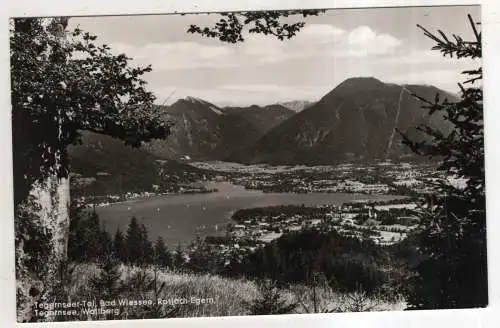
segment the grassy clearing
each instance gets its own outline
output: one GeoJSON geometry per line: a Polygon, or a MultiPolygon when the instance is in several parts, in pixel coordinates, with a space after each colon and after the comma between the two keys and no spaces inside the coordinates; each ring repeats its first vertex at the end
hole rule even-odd
{"type": "MultiPolygon", "coordinates": [[[[117,285],[122,286],[117,298],[127,300],[151,300],[156,302],[157,298],[168,300],[184,300],[185,304],[149,306],[119,306],[119,314],[105,315],[100,314],[92,315],[79,315],[78,320],[126,319],[135,318],[232,316],[251,315],[251,304],[262,297],[261,290],[256,282],[243,279],[231,279],[209,274],[196,274],[166,270],[155,270],[151,267],[143,268],[127,266],[122,264],[119,268],[120,277],[117,285]],[[195,304],[197,299],[203,299],[208,303],[202,304],[195,304]],[[153,279],[156,273],[156,281],[153,279]],[[142,276],[143,280],[137,278],[142,276]]],[[[297,304],[292,313],[375,311],[402,310],[406,307],[403,300],[387,301],[373,297],[369,297],[363,293],[353,293],[347,294],[337,293],[327,286],[313,288],[296,284],[289,289],[280,290],[281,298],[290,304],[297,304]]],[[[99,297],[91,288],[93,277],[100,275],[100,269],[94,264],[79,264],[72,266],[67,282],[66,296],[68,300],[95,300],[99,303],[99,297]]]]}

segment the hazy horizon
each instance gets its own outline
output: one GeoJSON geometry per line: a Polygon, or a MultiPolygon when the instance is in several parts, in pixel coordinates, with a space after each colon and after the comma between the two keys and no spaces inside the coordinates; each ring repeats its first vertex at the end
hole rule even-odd
{"type": "MultiPolygon", "coordinates": [[[[334,86],[330,89],[324,94],[317,98],[313,99],[314,98],[304,99],[294,98],[278,100],[273,102],[272,101],[268,103],[264,102],[263,103],[251,102],[245,103],[241,102],[221,101],[211,101],[193,94],[194,95],[187,95],[184,97],[178,97],[173,100],[166,101],[158,101],[161,99],[157,99],[156,104],[172,104],[178,100],[182,99],[191,98],[197,98],[202,100],[207,101],[219,107],[229,107],[233,106],[238,107],[238,106],[245,107],[255,105],[262,106],[292,102],[298,101],[301,102],[309,102],[314,103],[318,101],[330,91],[334,89],[343,82],[346,81],[344,80],[334,86]]],[[[346,78],[346,80],[356,78],[374,78],[384,83],[388,84],[409,85],[436,86],[431,84],[425,83],[395,83],[382,80],[374,76],[354,76],[346,78]]],[[[451,91],[441,88],[441,90],[445,91],[454,95],[458,95],[458,90],[451,91]]]]}

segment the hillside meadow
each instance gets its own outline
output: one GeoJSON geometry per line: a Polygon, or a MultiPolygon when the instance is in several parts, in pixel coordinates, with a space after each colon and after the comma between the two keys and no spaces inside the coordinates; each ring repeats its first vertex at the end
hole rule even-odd
{"type": "Polygon", "coordinates": [[[109,306],[110,313],[85,313],[81,311],[77,317],[63,316],[56,319],[65,321],[82,320],[124,319],[145,318],[188,317],[236,316],[255,314],[256,304],[264,304],[271,293],[275,304],[282,304],[294,309],[287,313],[315,313],[404,310],[406,305],[403,299],[389,301],[375,296],[368,296],[362,292],[346,293],[335,292],[324,283],[315,287],[300,285],[292,285],[287,288],[280,288],[245,279],[233,279],[210,274],[197,274],[155,267],[156,266],[142,267],[119,264],[115,267],[117,274],[115,281],[105,272],[95,264],[80,264],[68,264],[68,272],[60,291],[64,296],[61,301],[72,302],[91,301],[99,310],[101,301],[110,302],[114,300],[118,303],[152,301],[153,305],[125,305],[109,306]],[[115,294],[105,299],[95,299],[95,280],[106,281],[108,290],[115,289],[115,294]],[[157,304],[157,299],[162,299],[164,304],[157,304]]]}

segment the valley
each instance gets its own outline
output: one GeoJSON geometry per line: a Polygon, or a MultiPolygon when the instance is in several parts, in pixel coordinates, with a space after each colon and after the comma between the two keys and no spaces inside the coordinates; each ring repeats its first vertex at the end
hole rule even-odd
{"type": "Polygon", "coordinates": [[[211,164],[216,162],[271,165],[278,168],[285,166],[294,168],[273,176],[274,181],[269,181],[265,175],[240,176],[233,174],[228,178],[235,183],[269,192],[335,192],[408,193],[408,184],[422,184],[410,176],[391,185],[395,172],[389,173],[380,163],[419,164],[416,175],[430,174],[439,158],[422,158],[414,154],[403,142],[402,135],[423,142],[429,141],[417,128],[423,124],[440,129],[445,135],[449,129],[444,119],[438,115],[429,115],[416,95],[432,100],[437,93],[442,99],[454,96],[431,86],[386,84],[374,78],[358,77],[345,80],[317,102],[299,101],[265,106],[221,107],[199,98],[187,97],[167,106],[156,106],[166,125],[170,126],[170,135],[164,140],[154,140],[144,144],[139,148],[132,148],[110,137],[82,130],[82,144],[69,147],[71,171],[76,180],[74,195],[99,197],[111,194],[142,193],[146,192],[165,193],[188,191],[208,191],[193,187],[193,183],[211,180],[218,169],[211,164]]]}
{"type": "MultiPolygon", "coordinates": [[[[391,212],[403,207],[415,208],[418,197],[431,192],[430,182],[444,177],[438,174],[436,160],[416,161],[396,130],[414,137],[418,136],[416,128],[419,124],[429,124],[447,130],[442,118],[427,115],[420,101],[410,93],[414,92],[427,97],[437,92],[446,96],[445,92],[429,86],[402,86],[387,84],[373,78],[352,78],[343,82],[317,102],[299,101],[265,106],[221,107],[199,98],[189,97],[158,108],[163,114],[165,123],[171,124],[170,136],[165,140],[156,140],[133,149],[109,137],[86,131],[82,132],[83,144],[69,149],[73,175],[72,198],[96,210],[110,232],[125,228],[132,216],[139,218],[155,238],[162,236],[171,247],[180,244],[187,246],[197,237],[229,238],[231,247],[242,243],[254,246],[261,241],[271,242],[286,231],[309,229],[333,229],[347,236],[367,237],[378,243],[387,244],[404,239],[409,228],[393,218],[392,226],[373,219],[373,215],[382,215],[373,202],[391,212]],[[260,221],[259,216],[240,222],[232,216],[242,210],[272,209],[277,206],[297,206],[297,211],[275,222],[260,221]],[[362,200],[366,203],[361,210],[347,210],[342,206],[362,200]],[[312,209],[313,216],[301,213],[300,205],[312,209]],[[332,215],[345,218],[333,220],[332,215]]],[[[404,216],[418,217],[411,211],[404,216]]],[[[227,248],[223,253],[231,253],[227,248]]]]}

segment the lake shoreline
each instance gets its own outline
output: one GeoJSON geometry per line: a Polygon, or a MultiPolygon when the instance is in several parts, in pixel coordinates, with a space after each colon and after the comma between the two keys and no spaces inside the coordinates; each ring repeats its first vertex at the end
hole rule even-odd
{"type": "MultiPolygon", "coordinates": [[[[335,195],[372,196],[385,196],[390,197],[393,199],[400,199],[411,198],[410,196],[404,195],[385,193],[372,193],[350,192],[342,192],[321,191],[299,192],[294,191],[278,192],[266,191],[258,189],[248,188],[242,185],[233,183],[230,181],[224,181],[222,182],[207,182],[210,184],[224,184],[236,186],[244,188],[247,192],[254,192],[261,193],[265,195],[269,194],[290,195],[309,195],[314,194],[335,195]]],[[[148,196],[134,198],[134,199],[121,200],[104,205],[96,205],[96,207],[107,207],[115,205],[133,203],[143,201],[153,200],[166,197],[192,195],[200,195],[218,193],[220,190],[212,190],[205,192],[177,192],[157,194],[148,196]]]]}
{"type": "Polygon", "coordinates": [[[237,210],[251,208],[281,205],[302,205],[309,206],[340,205],[344,203],[364,201],[385,201],[408,198],[407,196],[385,195],[375,195],[348,193],[296,193],[292,192],[282,193],[267,193],[257,190],[249,190],[240,185],[236,185],[230,182],[211,182],[207,184],[207,188],[217,189],[217,192],[205,193],[175,194],[159,195],[138,199],[126,200],[95,208],[101,220],[105,225],[107,230],[113,233],[118,229],[126,231],[129,220],[133,216],[146,226],[152,239],[162,237],[170,247],[174,246],[179,243],[186,244],[198,237],[204,238],[209,235],[224,235],[228,223],[233,223],[232,216],[237,210]]]}

